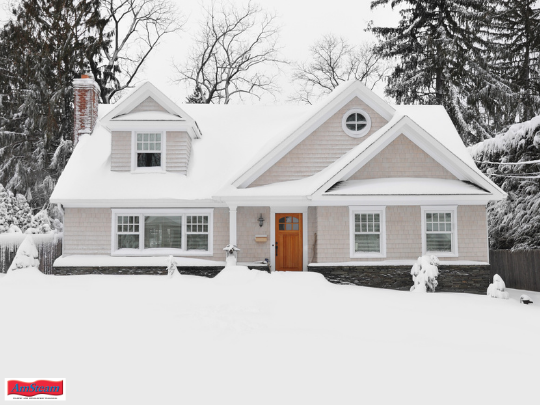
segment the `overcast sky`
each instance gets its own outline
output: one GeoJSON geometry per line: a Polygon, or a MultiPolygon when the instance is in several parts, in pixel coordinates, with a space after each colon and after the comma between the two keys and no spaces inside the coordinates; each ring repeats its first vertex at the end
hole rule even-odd
{"type": "MultiPolygon", "coordinates": [[[[292,61],[301,61],[307,59],[309,46],[324,34],[329,33],[344,37],[353,44],[372,38],[370,33],[364,32],[369,20],[374,20],[377,25],[395,25],[399,17],[397,11],[393,11],[389,8],[379,8],[374,11],[370,9],[371,0],[328,0],[324,1],[304,0],[268,0],[258,2],[267,10],[276,12],[282,27],[281,36],[282,52],[285,59],[292,61]]],[[[172,60],[181,61],[188,51],[192,36],[196,31],[202,17],[200,0],[176,0],[180,11],[188,17],[184,30],[178,35],[172,34],[164,39],[160,46],[151,54],[143,72],[139,76],[139,80],[150,80],[176,102],[184,102],[187,92],[183,85],[171,84],[176,72],[172,67],[172,60]]],[[[263,103],[284,103],[291,92],[289,79],[290,69],[284,68],[279,84],[282,90],[277,98],[264,98],[263,103]]],[[[382,96],[382,88],[377,88],[377,92],[382,96]]],[[[235,3],[245,3],[239,0],[230,0],[235,3]]],[[[5,5],[8,0],[0,0],[5,5]]]]}

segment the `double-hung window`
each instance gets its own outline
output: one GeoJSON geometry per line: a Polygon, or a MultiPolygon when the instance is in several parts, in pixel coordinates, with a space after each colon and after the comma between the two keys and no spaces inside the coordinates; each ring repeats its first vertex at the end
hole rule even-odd
{"type": "Polygon", "coordinates": [[[137,132],[135,135],[135,169],[144,168],[163,168],[163,136],[161,132],[137,132]]]}
{"type": "Polygon", "coordinates": [[[184,255],[189,256],[194,255],[205,256],[212,255],[213,209],[183,209],[171,210],[149,209],[145,210],[125,209],[123,210],[113,210],[113,226],[114,232],[112,248],[113,255],[184,255]]]}
{"type": "Polygon", "coordinates": [[[455,206],[442,206],[440,207],[435,206],[431,207],[422,207],[422,230],[423,254],[432,254],[443,257],[450,257],[457,256],[457,210],[455,206]]]}
{"type": "Polygon", "coordinates": [[[359,207],[350,207],[350,257],[353,258],[386,257],[385,214],[385,207],[359,207]]]}

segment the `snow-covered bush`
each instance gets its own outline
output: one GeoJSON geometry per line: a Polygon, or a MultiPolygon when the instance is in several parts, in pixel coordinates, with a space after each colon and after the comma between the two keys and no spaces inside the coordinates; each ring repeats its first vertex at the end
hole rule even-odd
{"type": "Polygon", "coordinates": [[[229,244],[222,250],[226,251],[226,266],[236,266],[237,264],[237,252],[241,250],[235,245],[229,244]]]}
{"type": "Polygon", "coordinates": [[[11,265],[8,271],[25,268],[33,267],[37,268],[39,265],[38,255],[38,251],[33,240],[32,236],[27,235],[24,240],[19,247],[11,265]]]}
{"type": "Polygon", "coordinates": [[[19,194],[15,196],[12,192],[8,191],[0,184],[0,233],[5,233],[9,231],[10,227],[14,226],[25,231],[29,226],[32,218],[31,209],[26,199],[23,195],[19,194]]]}
{"type": "Polygon", "coordinates": [[[177,273],[179,273],[176,264],[176,262],[173,256],[171,254],[168,259],[168,263],[167,267],[168,273],[168,277],[171,278],[177,273]]]}
{"type": "Polygon", "coordinates": [[[417,262],[413,266],[411,270],[414,285],[411,287],[410,291],[415,292],[425,292],[429,291],[434,292],[438,284],[437,280],[438,274],[438,269],[439,261],[437,257],[432,255],[425,255],[418,258],[417,262]]]}
{"type": "Polygon", "coordinates": [[[13,224],[9,227],[7,233],[15,233],[22,234],[22,233],[21,229],[17,226],[13,224]]]}
{"type": "Polygon", "coordinates": [[[507,299],[509,298],[509,294],[505,290],[506,287],[504,282],[501,277],[497,274],[493,276],[493,283],[490,284],[487,290],[487,295],[493,298],[498,298],[507,299]]]}
{"type": "Polygon", "coordinates": [[[50,220],[48,214],[46,210],[42,210],[32,217],[30,227],[26,229],[25,233],[30,234],[45,234],[51,232],[51,225],[50,220]]]}
{"type": "Polygon", "coordinates": [[[10,200],[7,192],[1,183],[0,185],[0,233],[4,233],[7,232],[10,226],[10,222],[8,216],[8,201],[10,204],[10,200]]]}

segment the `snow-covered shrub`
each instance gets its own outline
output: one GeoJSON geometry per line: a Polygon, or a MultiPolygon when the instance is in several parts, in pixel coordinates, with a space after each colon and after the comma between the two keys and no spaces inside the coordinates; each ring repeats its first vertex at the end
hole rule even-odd
{"type": "Polygon", "coordinates": [[[38,255],[38,251],[33,240],[32,236],[28,235],[24,240],[19,247],[11,265],[8,271],[25,268],[33,267],[37,268],[39,265],[38,255]]]}
{"type": "Polygon", "coordinates": [[[10,205],[10,200],[7,192],[1,183],[0,186],[0,233],[4,233],[8,231],[10,224],[8,213],[8,202],[10,205]]]}
{"type": "Polygon", "coordinates": [[[23,195],[19,194],[18,193],[15,197],[12,192],[8,192],[11,200],[11,207],[8,207],[8,213],[11,218],[11,223],[17,226],[24,231],[29,227],[32,220],[32,214],[31,209],[26,199],[23,195]]]}
{"type": "Polygon", "coordinates": [[[434,292],[438,284],[437,280],[438,274],[438,269],[439,261],[437,257],[432,255],[425,255],[418,258],[417,262],[413,266],[411,270],[414,285],[411,287],[410,291],[415,292],[425,292],[429,291],[434,292]]]}
{"type": "Polygon", "coordinates": [[[529,296],[525,294],[522,294],[520,297],[520,303],[525,304],[525,305],[532,304],[533,302],[529,296]]]}
{"type": "Polygon", "coordinates": [[[25,233],[30,234],[45,234],[51,232],[51,225],[50,220],[48,214],[46,210],[42,210],[32,217],[31,224],[30,222],[30,227],[26,229],[25,233]]]}
{"type": "Polygon", "coordinates": [[[171,254],[168,259],[168,263],[167,267],[168,273],[169,278],[171,278],[178,272],[175,259],[174,258],[171,254]]]}
{"type": "Polygon", "coordinates": [[[226,266],[236,266],[237,264],[237,252],[241,250],[235,245],[229,244],[222,250],[226,251],[226,266]]]}
{"type": "Polygon", "coordinates": [[[22,233],[21,229],[17,226],[13,224],[9,227],[7,233],[17,233],[22,234],[22,233]]]}
{"type": "Polygon", "coordinates": [[[498,298],[507,299],[509,298],[509,294],[505,290],[506,287],[504,282],[501,277],[497,274],[493,276],[493,283],[490,284],[487,290],[487,295],[493,298],[498,298]]]}

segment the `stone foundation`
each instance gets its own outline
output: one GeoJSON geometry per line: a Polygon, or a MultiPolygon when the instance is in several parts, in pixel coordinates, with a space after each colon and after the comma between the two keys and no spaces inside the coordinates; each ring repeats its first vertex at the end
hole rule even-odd
{"type": "MultiPolygon", "coordinates": [[[[329,281],[336,284],[349,284],[372,287],[402,290],[409,290],[413,284],[410,272],[412,266],[319,266],[315,265],[308,266],[308,271],[317,272],[321,274],[329,281]]],[[[490,282],[490,265],[439,265],[438,287],[435,292],[462,292],[480,294],[485,294],[490,282]]]]}
{"type": "MultiPolygon", "coordinates": [[[[143,267],[127,267],[53,267],[52,272],[53,275],[82,275],[91,274],[114,275],[165,275],[168,273],[166,268],[162,266],[156,267],[151,266],[143,267]]],[[[182,274],[187,275],[191,275],[202,276],[212,278],[216,276],[223,268],[223,266],[177,266],[178,271],[182,274]]],[[[247,266],[251,269],[266,271],[269,271],[268,266],[247,266]]]]}

